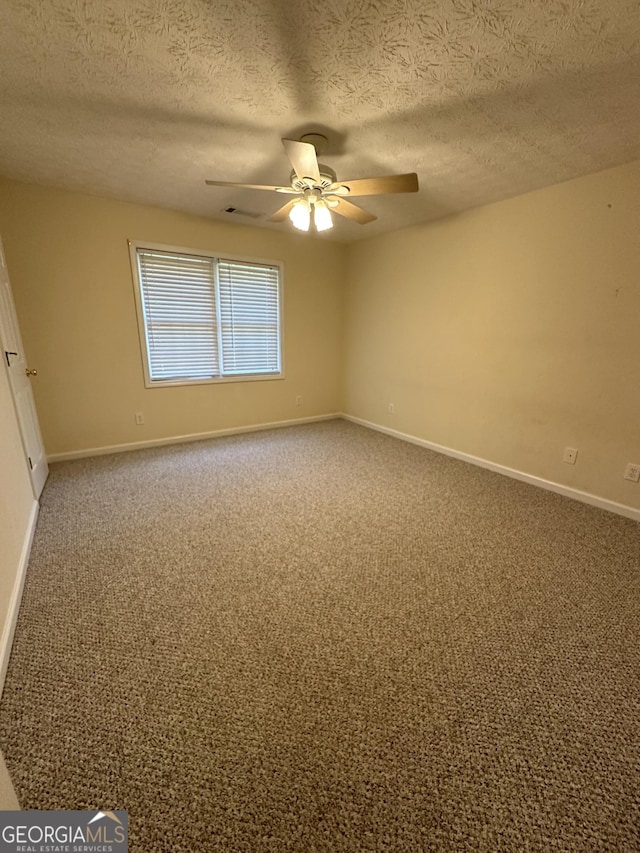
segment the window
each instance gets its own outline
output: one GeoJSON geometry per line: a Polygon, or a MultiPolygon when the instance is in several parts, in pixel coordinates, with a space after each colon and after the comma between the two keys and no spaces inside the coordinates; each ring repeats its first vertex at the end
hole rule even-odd
{"type": "Polygon", "coordinates": [[[166,247],[135,243],[131,248],[146,385],[152,385],[276,378],[282,377],[281,338],[281,270],[279,265],[219,257],[166,247]]]}

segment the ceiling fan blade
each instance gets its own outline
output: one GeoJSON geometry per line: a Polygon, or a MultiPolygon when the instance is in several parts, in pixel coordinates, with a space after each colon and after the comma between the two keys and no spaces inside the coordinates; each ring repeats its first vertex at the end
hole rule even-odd
{"type": "Polygon", "coordinates": [[[294,204],[296,203],[297,199],[293,199],[285,204],[280,208],[269,218],[268,222],[280,222],[287,218],[294,204]]]}
{"type": "Polygon", "coordinates": [[[416,192],[419,188],[417,174],[413,173],[403,174],[335,182],[336,192],[339,192],[339,187],[348,187],[348,196],[356,196],[398,193],[416,192]]]}
{"type": "Polygon", "coordinates": [[[332,197],[330,207],[331,211],[361,224],[367,224],[377,219],[377,217],[343,198],[332,197]]]}
{"type": "Polygon", "coordinates": [[[258,190],[267,190],[293,194],[298,192],[290,187],[285,187],[266,185],[260,185],[208,180],[204,181],[207,185],[225,187],[244,188],[258,190]]]}
{"type": "Polygon", "coordinates": [[[320,176],[315,148],[312,144],[283,138],[282,142],[287,155],[296,174],[299,179],[310,178],[320,184],[320,176]]]}

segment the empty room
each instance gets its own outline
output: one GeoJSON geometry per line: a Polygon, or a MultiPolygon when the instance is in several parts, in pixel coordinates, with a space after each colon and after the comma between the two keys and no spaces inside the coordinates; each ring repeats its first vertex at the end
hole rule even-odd
{"type": "Polygon", "coordinates": [[[45,853],[293,852],[640,851],[640,750],[640,6],[630,0],[326,0],[218,0],[8,0],[0,5],[0,681],[0,848],[45,853]]]}

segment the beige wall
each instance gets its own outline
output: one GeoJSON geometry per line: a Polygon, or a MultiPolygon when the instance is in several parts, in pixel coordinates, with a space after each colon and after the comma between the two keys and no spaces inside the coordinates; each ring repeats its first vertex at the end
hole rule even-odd
{"type": "Polygon", "coordinates": [[[339,408],[340,345],[345,247],[294,234],[218,222],[175,212],[1,179],[0,184],[0,224],[27,356],[39,374],[33,384],[46,450],[52,454],[337,412],[339,408]],[[284,346],[286,379],[146,389],[144,385],[127,238],[284,262],[284,346]],[[134,412],[144,412],[145,426],[135,426],[134,412]],[[295,406],[296,395],[303,395],[303,406],[295,406]]]}
{"type": "Polygon", "coordinates": [[[640,509],[640,485],[623,480],[625,464],[640,461],[640,168],[637,162],[419,227],[410,228],[350,246],[345,326],[344,411],[362,419],[640,509]],[[565,445],[580,448],[576,466],[561,462],[565,445]],[[394,402],[395,414],[388,414],[388,402],[394,402]]]}

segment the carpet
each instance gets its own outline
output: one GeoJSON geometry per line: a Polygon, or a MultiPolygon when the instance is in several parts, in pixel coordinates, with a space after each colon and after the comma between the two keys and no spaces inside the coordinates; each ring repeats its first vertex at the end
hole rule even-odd
{"type": "Polygon", "coordinates": [[[0,744],[23,808],[128,809],[132,853],[195,851],[301,851],[640,851],[640,619],[640,527],[637,523],[340,420],[55,464],[44,491],[0,714],[0,744]]]}

